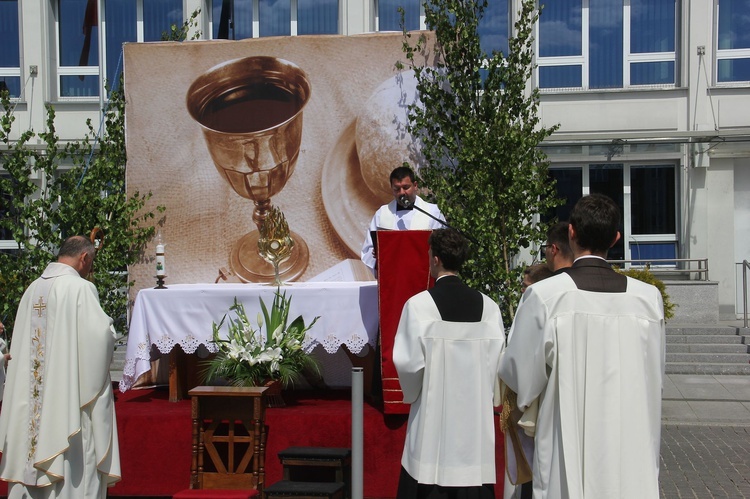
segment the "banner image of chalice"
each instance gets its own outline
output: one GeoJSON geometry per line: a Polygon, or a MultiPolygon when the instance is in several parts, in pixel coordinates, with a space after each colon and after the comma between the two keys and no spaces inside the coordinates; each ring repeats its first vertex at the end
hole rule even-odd
{"type": "MultiPolygon", "coordinates": [[[[210,69],[195,80],[187,91],[187,108],[192,117],[201,127],[208,150],[219,173],[238,195],[254,201],[253,222],[261,229],[272,207],[271,198],[281,191],[294,171],[300,150],[303,110],[310,97],[311,88],[306,74],[295,63],[272,57],[254,56],[224,62],[210,69]]],[[[259,252],[260,230],[253,230],[243,236],[233,245],[230,255],[230,267],[243,282],[272,282],[278,279],[275,269],[259,252]]],[[[305,242],[297,233],[289,231],[291,254],[278,266],[278,275],[287,280],[293,280],[303,274],[309,260],[309,251],[305,242]]]]}

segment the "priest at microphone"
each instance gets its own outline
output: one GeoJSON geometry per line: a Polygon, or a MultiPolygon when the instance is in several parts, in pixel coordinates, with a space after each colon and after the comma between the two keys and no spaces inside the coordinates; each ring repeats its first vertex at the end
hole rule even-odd
{"type": "Polygon", "coordinates": [[[392,171],[389,179],[394,200],[378,209],[370,223],[361,252],[361,259],[371,270],[376,275],[377,264],[372,236],[372,232],[378,230],[431,230],[445,227],[445,218],[436,205],[425,201],[417,195],[418,187],[414,172],[409,167],[399,166],[392,171]]]}

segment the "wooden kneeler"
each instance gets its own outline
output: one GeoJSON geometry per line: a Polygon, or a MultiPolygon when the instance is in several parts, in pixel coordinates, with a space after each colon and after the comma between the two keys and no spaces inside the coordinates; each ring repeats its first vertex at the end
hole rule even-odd
{"type": "Polygon", "coordinates": [[[274,388],[263,387],[199,386],[189,391],[192,401],[193,441],[190,488],[177,493],[172,497],[178,499],[243,499],[260,495],[265,481],[265,454],[266,430],[264,421],[268,395],[274,393],[274,388]]]}

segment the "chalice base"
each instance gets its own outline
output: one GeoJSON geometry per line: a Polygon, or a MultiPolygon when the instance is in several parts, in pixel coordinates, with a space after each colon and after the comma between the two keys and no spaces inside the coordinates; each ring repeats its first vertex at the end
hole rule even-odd
{"type": "MultiPolygon", "coordinates": [[[[230,255],[230,265],[233,272],[242,282],[268,283],[273,282],[275,278],[274,266],[261,257],[258,251],[258,241],[260,237],[260,232],[256,230],[246,234],[233,245],[230,255]]],[[[279,265],[279,278],[283,281],[293,281],[300,277],[306,269],[309,261],[309,250],[303,238],[291,230],[290,235],[294,242],[290,257],[279,265]]]]}

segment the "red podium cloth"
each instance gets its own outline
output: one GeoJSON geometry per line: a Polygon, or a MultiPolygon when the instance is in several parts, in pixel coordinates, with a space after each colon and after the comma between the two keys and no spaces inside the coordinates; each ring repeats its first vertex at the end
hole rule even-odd
{"type": "Polygon", "coordinates": [[[428,240],[431,230],[412,230],[408,231],[377,231],[378,292],[379,300],[381,368],[384,406],[385,414],[408,414],[410,406],[402,403],[403,397],[395,367],[392,361],[392,354],[395,336],[404,304],[412,296],[431,287],[434,283],[429,271],[428,240]]]}

